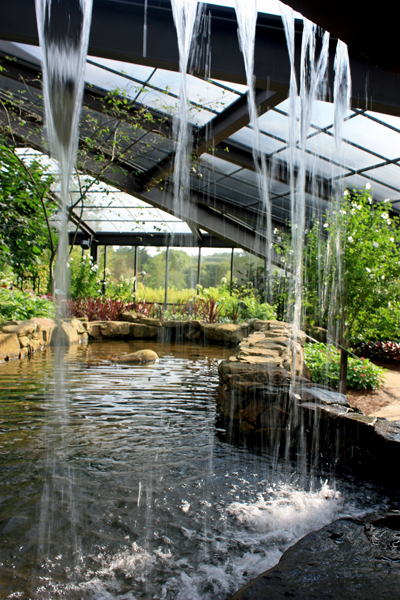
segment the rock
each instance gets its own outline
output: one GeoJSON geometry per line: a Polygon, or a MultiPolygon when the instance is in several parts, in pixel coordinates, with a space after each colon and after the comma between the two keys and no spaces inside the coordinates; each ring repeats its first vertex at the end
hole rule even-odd
{"type": "Polygon", "coordinates": [[[120,318],[121,321],[129,322],[133,322],[137,321],[139,317],[137,313],[133,311],[123,311],[120,318]]]}
{"type": "Polygon", "coordinates": [[[139,324],[133,323],[129,323],[130,329],[129,334],[131,338],[153,338],[158,336],[159,328],[157,327],[146,325],[141,323],[139,324]]]}
{"type": "Polygon", "coordinates": [[[108,338],[129,337],[131,324],[129,322],[117,321],[95,321],[84,324],[82,323],[83,328],[82,335],[87,332],[90,338],[99,339],[108,338]]]}
{"type": "Polygon", "coordinates": [[[39,334],[39,340],[45,345],[49,345],[51,340],[52,333],[56,327],[55,321],[51,319],[42,317],[32,319],[37,323],[37,327],[39,334]]]}
{"type": "Polygon", "coordinates": [[[29,352],[32,353],[39,349],[41,346],[39,340],[34,339],[30,339],[28,344],[29,352]]]}
{"type": "Polygon", "coordinates": [[[162,326],[166,328],[175,329],[188,330],[193,322],[181,320],[166,320],[168,321],[163,321],[162,326]]]}
{"type": "Polygon", "coordinates": [[[398,541],[400,537],[400,513],[396,511],[368,515],[359,520],[348,518],[341,519],[305,536],[284,553],[279,563],[242,588],[232,596],[230,600],[285,600],[290,597],[299,600],[317,599],[322,600],[393,600],[399,596],[400,578],[398,541]]]}
{"type": "Polygon", "coordinates": [[[71,323],[66,321],[62,321],[55,329],[52,335],[51,340],[51,346],[69,346],[78,342],[78,334],[75,328],[71,324],[71,323]]]}
{"type": "Polygon", "coordinates": [[[112,359],[111,360],[116,363],[139,364],[145,363],[154,362],[158,361],[159,359],[158,355],[153,351],[148,349],[144,349],[136,352],[112,359]]]}
{"type": "Polygon", "coordinates": [[[163,321],[160,319],[142,316],[143,315],[139,315],[139,319],[141,324],[147,325],[155,327],[160,327],[163,325],[163,321]]]}
{"type": "Polygon", "coordinates": [[[211,342],[222,344],[237,344],[244,339],[246,330],[242,329],[240,325],[228,324],[214,324],[201,322],[201,328],[207,340],[211,342]]]}
{"type": "Polygon", "coordinates": [[[29,336],[36,331],[37,327],[37,323],[33,320],[24,321],[17,325],[7,325],[2,327],[2,332],[11,334],[14,333],[20,336],[29,336]]]}
{"type": "Polygon", "coordinates": [[[71,326],[73,326],[76,330],[78,334],[81,334],[86,333],[86,329],[82,322],[78,319],[76,318],[72,318],[70,321],[71,326]]]}
{"type": "Polygon", "coordinates": [[[350,407],[350,405],[347,401],[345,395],[335,391],[328,389],[321,388],[316,386],[312,387],[305,387],[300,390],[299,393],[303,401],[316,400],[325,404],[336,404],[341,405],[346,407],[350,407]]]}
{"type": "Polygon", "coordinates": [[[18,357],[20,353],[20,344],[16,333],[0,333],[0,360],[7,360],[13,357],[18,357]]]}
{"type": "Polygon", "coordinates": [[[102,337],[109,338],[122,337],[129,336],[130,332],[131,324],[127,322],[119,321],[108,321],[100,323],[100,332],[102,337]]]}
{"type": "Polygon", "coordinates": [[[22,348],[27,347],[29,343],[29,337],[25,336],[21,336],[20,338],[19,336],[19,343],[21,347],[22,348]]]}

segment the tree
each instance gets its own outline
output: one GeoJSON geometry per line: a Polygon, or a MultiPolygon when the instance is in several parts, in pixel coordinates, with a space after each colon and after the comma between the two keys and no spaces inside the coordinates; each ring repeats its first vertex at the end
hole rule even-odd
{"type": "Polygon", "coordinates": [[[14,146],[10,148],[0,143],[0,207],[0,263],[9,266],[22,284],[27,279],[35,280],[38,276],[44,255],[50,261],[51,269],[54,260],[57,243],[56,231],[51,225],[50,221],[57,208],[57,204],[51,191],[51,187],[54,181],[54,177],[48,173],[37,157],[32,157],[28,164],[22,159],[14,146]]]}
{"type": "MultiPolygon", "coordinates": [[[[328,329],[344,350],[341,378],[343,392],[347,359],[347,350],[361,341],[386,338],[397,339],[399,335],[400,303],[400,219],[391,214],[391,201],[373,202],[369,186],[363,190],[346,190],[342,198],[332,206],[321,223],[317,219],[305,237],[303,303],[304,319],[306,323],[318,325],[328,329]]],[[[281,241],[277,251],[282,253],[283,261],[289,264],[290,236],[281,241]]],[[[294,299],[289,297],[288,303],[293,305],[294,299]]]]}

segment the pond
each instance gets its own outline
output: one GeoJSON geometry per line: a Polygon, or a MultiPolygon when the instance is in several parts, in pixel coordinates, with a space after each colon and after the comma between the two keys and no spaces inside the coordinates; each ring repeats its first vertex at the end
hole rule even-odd
{"type": "Polygon", "coordinates": [[[295,475],[273,467],[267,457],[227,444],[217,427],[215,398],[218,381],[218,362],[232,353],[224,348],[142,342],[98,342],[66,349],[64,359],[67,393],[56,401],[53,377],[54,353],[49,349],[30,358],[1,365],[0,392],[0,598],[34,599],[213,600],[227,598],[242,585],[276,563],[285,549],[300,537],[343,515],[357,515],[390,504],[387,497],[370,486],[315,477],[312,482],[300,482],[295,475]],[[143,366],[107,364],[106,358],[145,347],[154,349],[160,357],[159,363],[143,366]]]}

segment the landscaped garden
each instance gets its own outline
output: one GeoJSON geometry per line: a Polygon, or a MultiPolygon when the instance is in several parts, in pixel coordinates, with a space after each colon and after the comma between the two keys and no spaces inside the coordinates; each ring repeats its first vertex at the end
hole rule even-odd
{"type": "MultiPolygon", "coordinates": [[[[338,386],[341,351],[349,353],[347,384],[350,389],[378,388],[384,380],[383,370],[368,359],[396,360],[400,357],[399,336],[400,301],[398,287],[400,263],[398,218],[391,216],[391,202],[373,203],[370,189],[346,190],[339,205],[332,209],[306,233],[304,257],[302,267],[304,284],[302,290],[303,328],[309,336],[305,349],[305,359],[312,382],[338,386]]],[[[169,284],[165,303],[166,251],[159,249],[152,254],[144,248],[139,249],[138,274],[134,272],[133,247],[108,248],[106,268],[104,251],[100,251],[98,264],[94,264],[88,250],[84,254],[79,246],[71,248],[67,266],[70,278],[70,297],[66,303],[66,316],[89,320],[119,320],[126,310],[165,320],[199,320],[209,323],[242,323],[252,319],[290,321],[295,301],[290,275],[292,250],[290,229],[275,230],[275,248],[280,257],[280,264],[268,278],[263,261],[237,251],[233,278],[230,272],[230,252],[217,252],[203,258],[200,276],[202,284],[195,285],[197,257],[173,248],[169,256],[169,284]]],[[[56,311],[54,300],[53,277],[57,246],[57,230],[55,226],[57,207],[53,191],[54,177],[36,155],[27,159],[19,153],[3,147],[3,167],[0,173],[2,212],[0,223],[0,265],[2,277],[0,292],[0,318],[2,322],[25,320],[36,316],[55,317],[56,311]]]]}

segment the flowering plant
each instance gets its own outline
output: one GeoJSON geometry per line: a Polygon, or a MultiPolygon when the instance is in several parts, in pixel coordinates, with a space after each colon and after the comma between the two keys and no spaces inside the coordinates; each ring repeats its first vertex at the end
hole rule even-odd
{"type": "MultiPolygon", "coordinates": [[[[339,382],[340,362],[341,352],[332,345],[328,345],[321,343],[306,343],[304,349],[304,353],[305,363],[309,370],[312,381],[323,385],[329,385],[336,388],[339,382]]],[[[349,358],[348,362],[347,377],[347,387],[355,389],[374,389],[378,388],[383,384],[384,378],[384,369],[375,365],[365,358],[349,358]]]]}

